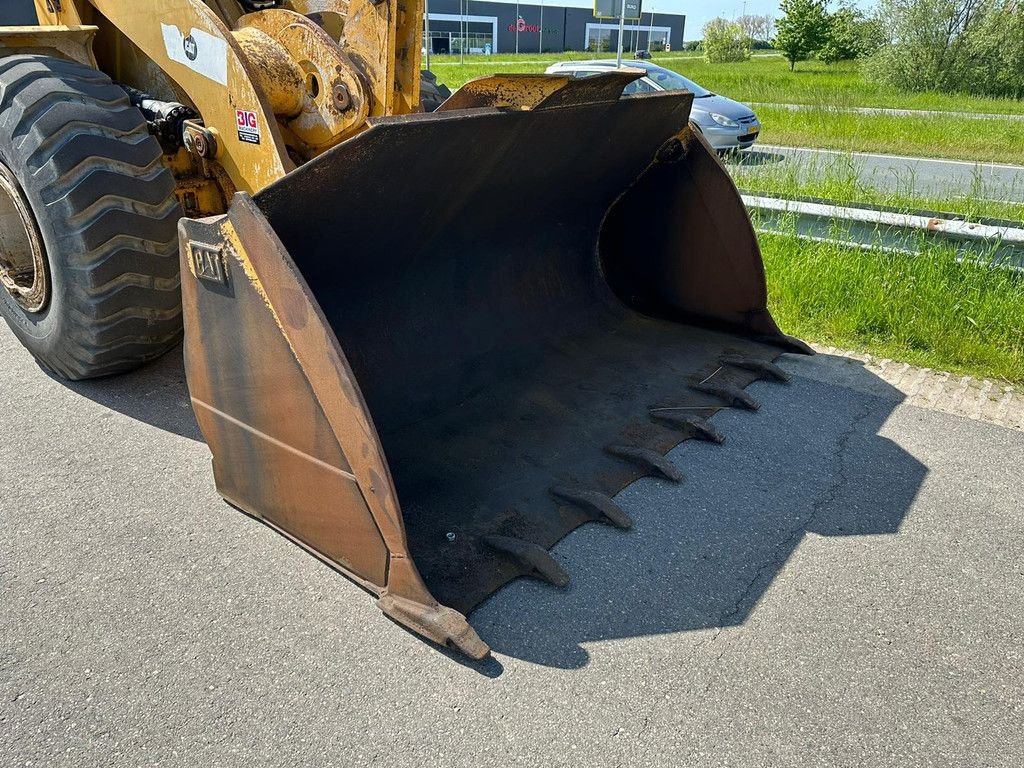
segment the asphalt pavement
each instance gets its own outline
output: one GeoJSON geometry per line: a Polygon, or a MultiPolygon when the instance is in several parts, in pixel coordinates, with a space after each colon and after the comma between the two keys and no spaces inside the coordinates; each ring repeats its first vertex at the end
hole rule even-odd
{"type": "Polygon", "coordinates": [[[726,161],[751,166],[771,165],[791,168],[798,180],[818,177],[828,170],[838,174],[854,173],[863,185],[889,192],[920,196],[967,196],[998,201],[1024,201],[1024,166],[867,153],[852,153],[832,150],[786,147],[758,143],[751,149],[726,161]]]}
{"type": "Polygon", "coordinates": [[[761,411],[726,410],[714,418],[726,444],[685,443],[669,455],[686,476],[681,486],[645,478],[617,497],[637,525],[629,533],[591,524],[570,535],[553,552],[574,579],[565,591],[521,579],[497,593],[469,618],[496,653],[486,664],[471,664],[431,646],[384,619],[369,595],[266,527],[227,506],[214,491],[208,454],[191,414],[178,350],[141,372],[111,380],[67,385],[46,375],[0,325],[0,596],[0,762],[5,766],[519,765],[554,766],[1019,766],[1024,752],[1024,525],[1021,474],[1024,432],[908,404],[901,392],[858,363],[830,355],[782,361],[795,375],[792,384],[754,384],[761,411]]]}

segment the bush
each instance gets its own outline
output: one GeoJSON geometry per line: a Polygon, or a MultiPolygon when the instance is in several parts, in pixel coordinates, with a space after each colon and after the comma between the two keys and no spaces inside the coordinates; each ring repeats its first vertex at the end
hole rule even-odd
{"type": "Polygon", "coordinates": [[[864,71],[870,80],[912,91],[934,90],[957,91],[1005,98],[1024,98],[1024,6],[1016,0],[882,0],[879,15],[888,22],[889,40],[867,64],[864,71]]]}
{"type": "Polygon", "coordinates": [[[705,59],[710,63],[719,63],[743,61],[748,60],[751,54],[749,38],[745,35],[740,25],[722,18],[715,18],[706,24],[703,29],[704,38],[701,44],[705,59]]]}
{"type": "Polygon", "coordinates": [[[989,12],[971,32],[967,46],[969,64],[966,79],[971,90],[999,97],[1024,99],[1024,4],[1003,1],[989,12]]]}
{"type": "Polygon", "coordinates": [[[885,42],[884,31],[880,19],[867,17],[859,8],[851,5],[842,5],[836,12],[828,15],[823,44],[814,55],[828,65],[839,61],[857,59],[873,54],[885,42]]]}

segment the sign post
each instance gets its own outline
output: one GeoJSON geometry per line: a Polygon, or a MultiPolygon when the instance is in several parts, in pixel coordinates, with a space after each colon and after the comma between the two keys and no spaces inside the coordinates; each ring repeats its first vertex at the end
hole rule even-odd
{"type": "Polygon", "coordinates": [[[541,0],[540,7],[540,28],[538,49],[538,53],[543,53],[543,37],[544,31],[543,24],[544,4],[544,0],[541,0]]]}
{"type": "Polygon", "coordinates": [[[626,5],[625,0],[619,0],[620,8],[617,47],[617,68],[622,68],[623,50],[623,41],[624,31],[625,11],[626,5]]]}
{"type": "Polygon", "coordinates": [[[639,20],[642,14],[641,7],[641,0],[595,0],[594,11],[595,18],[604,19],[618,19],[617,66],[622,67],[624,37],[624,23],[626,19],[639,20]]]}

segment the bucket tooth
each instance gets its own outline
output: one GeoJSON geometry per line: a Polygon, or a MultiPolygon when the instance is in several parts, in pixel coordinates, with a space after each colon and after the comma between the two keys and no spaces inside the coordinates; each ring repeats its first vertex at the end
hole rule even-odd
{"type": "Polygon", "coordinates": [[[400,624],[440,645],[453,648],[476,660],[481,660],[490,654],[490,648],[480,638],[466,620],[464,615],[452,609],[437,603],[428,604],[396,595],[386,594],[378,598],[377,605],[384,614],[400,624]]]}
{"type": "Polygon", "coordinates": [[[763,378],[785,383],[791,381],[791,375],[772,362],[738,355],[728,355],[720,358],[721,364],[756,372],[763,378]]]}
{"type": "Polygon", "coordinates": [[[705,381],[706,382],[693,383],[689,385],[691,389],[718,397],[730,405],[741,407],[754,411],[760,409],[760,404],[740,387],[730,383],[705,381]]]}
{"type": "Polygon", "coordinates": [[[543,580],[558,587],[566,587],[569,583],[570,577],[546,549],[521,539],[499,535],[486,535],[483,539],[484,544],[516,561],[523,569],[526,575],[543,580]]]}
{"type": "Polygon", "coordinates": [[[664,411],[652,410],[649,414],[652,419],[678,429],[690,432],[694,438],[718,444],[725,443],[725,436],[707,420],[696,416],[685,416],[673,411],[664,411]]]}
{"type": "Polygon", "coordinates": [[[596,514],[613,526],[624,530],[631,529],[633,522],[630,517],[608,496],[600,492],[588,489],[570,486],[555,486],[550,489],[550,493],[557,499],[573,504],[589,512],[596,514]]]}
{"type": "Polygon", "coordinates": [[[677,467],[670,462],[666,457],[651,449],[622,445],[610,445],[605,448],[607,453],[641,466],[653,473],[659,474],[665,478],[677,482],[681,482],[683,478],[682,474],[677,467]]]}

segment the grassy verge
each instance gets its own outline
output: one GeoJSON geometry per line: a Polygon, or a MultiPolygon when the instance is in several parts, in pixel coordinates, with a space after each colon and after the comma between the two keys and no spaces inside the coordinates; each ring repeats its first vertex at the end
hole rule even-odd
{"type": "Polygon", "coordinates": [[[768,103],[792,103],[839,107],[872,107],[1012,114],[1024,114],[1024,101],[988,98],[962,94],[933,92],[911,94],[868,82],[860,75],[858,63],[845,61],[834,65],[825,65],[819,62],[802,62],[790,73],[786,60],[778,58],[757,58],[746,62],[726,64],[709,64],[702,60],[675,62],[664,62],[666,67],[677,70],[710,89],[741,101],[768,103]]]}
{"type": "MultiPolygon", "coordinates": [[[[746,62],[723,64],[707,64],[699,54],[674,52],[654,56],[654,62],[682,73],[710,89],[741,101],[765,103],[795,103],[819,106],[848,107],[858,106],[1010,114],[1024,114],[1024,101],[988,98],[962,94],[932,92],[911,94],[867,82],[861,75],[857,63],[849,62],[827,65],[816,62],[801,62],[793,73],[783,58],[775,56],[758,56],[746,62]]],[[[431,65],[451,88],[461,86],[469,77],[498,72],[520,71],[515,63],[522,62],[523,71],[542,71],[547,66],[561,60],[579,60],[597,58],[614,58],[614,54],[593,54],[582,52],[566,52],[559,54],[546,53],[496,54],[490,57],[467,56],[465,65],[459,65],[459,56],[432,56],[431,65]]]]}
{"type": "Polygon", "coordinates": [[[918,257],[855,249],[827,243],[802,241],[792,235],[762,235],[760,239],[769,282],[769,301],[773,315],[786,332],[804,338],[937,369],[1018,383],[1024,382],[1024,275],[975,263],[957,262],[953,250],[926,246],[918,257]]]}
{"type": "MultiPolygon", "coordinates": [[[[1024,101],[1001,100],[942,93],[908,94],[866,83],[853,63],[841,63],[830,67],[816,62],[801,63],[796,72],[790,72],[784,59],[777,57],[755,58],[747,62],[712,65],[695,56],[667,55],[654,60],[682,73],[714,91],[745,102],[809,104],[820,108],[797,111],[761,105],[756,110],[763,123],[762,141],[784,145],[1011,163],[1024,163],[1024,121],[881,115],[866,115],[836,112],[834,107],[867,106],[1011,114],[1024,114],[1024,101]]],[[[540,73],[557,60],[591,58],[591,53],[533,54],[466,57],[466,64],[458,64],[458,57],[432,57],[432,66],[440,80],[455,90],[471,78],[503,72],[540,73]]]]}
{"type": "MultiPolygon", "coordinates": [[[[792,234],[761,235],[773,314],[786,331],[807,339],[944,370],[1024,384],[1024,274],[957,260],[953,250],[925,243],[916,257],[799,240],[792,234]]],[[[760,107],[764,142],[835,149],[1022,163],[1024,122],[858,115],[829,112],[825,106],[866,106],[1024,114],[1024,103],[934,93],[906,95],[867,84],[852,65],[801,64],[793,74],[782,59],[762,58],[739,64],[711,65],[697,58],[665,60],[661,63],[720,93],[744,101],[822,105],[822,109],[797,112],[760,107]]],[[[850,158],[830,159],[828,168],[802,169],[789,165],[732,167],[737,183],[748,190],[782,195],[822,197],[840,203],[867,203],[907,210],[945,211],[971,218],[999,218],[1024,221],[1024,203],[991,202],[985,197],[1024,199],[1001,190],[985,190],[979,181],[971,189],[923,196],[910,184],[906,191],[884,192],[861,181],[850,158]]],[[[442,59],[432,64],[440,79],[454,89],[472,77],[500,72],[541,72],[557,59],[522,53],[512,68],[478,60],[463,65],[442,59]]]]}
{"type": "Polygon", "coordinates": [[[917,190],[914,178],[901,179],[895,191],[891,187],[891,178],[862,179],[852,155],[843,155],[791,160],[784,163],[748,164],[743,154],[726,159],[730,172],[738,187],[746,191],[790,198],[821,198],[840,205],[863,205],[880,206],[906,212],[942,212],[969,220],[996,219],[1024,222],[1024,202],[1013,202],[1008,200],[1024,201],[1024,189],[1009,189],[987,186],[977,174],[969,189],[917,190]]]}
{"type": "MultiPolygon", "coordinates": [[[[759,239],[765,260],[772,313],[787,332],[803,338],[941,370],[1024,384],[1024,274],[975,262],[957,262],[955,250],[922,241],[919,256],[863,250],[835,244],[806,241],[787,234],[760,234],[759,239]]],[[[776,165],[730,165],[730,169],[740,188],[788,197],[819,197],[838,204],[877,205],[904,211],[944,211],[970,219],[991,218],[1024,221],[1024,203],[990,201],[985,196],[1004,195],[1006,190],[987,190],[979,178],[971,189],[922,197],[911,189],[894,192],[881,190],[862,181],[850,156],[841,156],[825,160],[776,165]]]]}
{"type": "Polygon", "coordinates": [[[761,138],[763,142],[794,146],[898,154],[991,162],[1024,163],[1024,121],[926,117],[912,118],[888,115],[864,115],[821,110],[792,111],[778,108],[760,107],[756,110],[764,126],[761,138]]]}
{"type": "Polygon", "coordinates": [[[545,61],[541,63],[532,63],[528,61],[517,62],[514,66],[504,66],[499,62],[481,61],[475,58],[471,62],[468,58],[466,64],[460,65],[457,59],[452,63],[436,62],[432,56],[431,69],[436,75],[439,81],[453,90],[459,88],[469,80],[479,77],[496,74],[514,74],[543,73],[547,67],[556,60],[545,61]]]}

